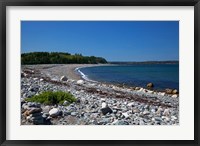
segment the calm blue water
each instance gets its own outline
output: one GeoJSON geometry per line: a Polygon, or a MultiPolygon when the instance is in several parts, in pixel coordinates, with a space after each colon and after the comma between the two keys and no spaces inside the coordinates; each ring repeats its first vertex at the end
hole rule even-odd
{"type": "Polygon", "coordinates": [[[172,88],[180,90],[179,89],[179,65],[177,64],[141,64],[139,65],[126,65],[106,66],[90,67],[84,68],[80,68],[79,71],[81,71],[83,76],[84,76],[91,80],[102,82],[114,83],[123,84],[130,86],[135,86],[146,87],[147,83],[151,82],[153,83],[155,87],[153,88],[157,89],[161,89],[172,88]]]}

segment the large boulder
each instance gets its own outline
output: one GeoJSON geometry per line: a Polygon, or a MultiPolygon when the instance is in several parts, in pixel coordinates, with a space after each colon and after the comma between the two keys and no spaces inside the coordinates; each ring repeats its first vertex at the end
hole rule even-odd
{"type": "Polygon", "coordinates": [[[154,84],[152,83],[148,83],[147,86],[149,88],[153,88],[154,86],[154,84]]]}
{"type": "Polygon", "coordinates": [[[69,79],[65,76],[62,76],[60,79],[60,81],[67,81],[69,79]]]}

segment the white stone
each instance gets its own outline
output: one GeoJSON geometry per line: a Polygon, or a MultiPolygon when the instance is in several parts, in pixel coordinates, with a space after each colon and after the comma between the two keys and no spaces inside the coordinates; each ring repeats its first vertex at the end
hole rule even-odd
{"type": "Polygon", "coordinates": [[[77,84],[84,84],[84,81],[83,80],[79,80],[78,79],[77,84]]]}
{"type": "Polygon", "coordinates": [[[107,106],[107,105],[104,101],[102,104],[102,108],[106,108],[107,106]]]}
{"type": "Polygon", "coordinates": [[[177,117],[173,116],[171,116],[171,119],[176,120],[177,120],[177,117]]]}
{"type": "Polygon", "coordinates": [[[104,102],[106,101],[105,98],[101,98],[101,101],[104,102]]]}
{"type": "Polygon", "coordinates": [[[154,91],[152,91],[148,90],[148,91],[149,94],[153,94],[154,91]]]}
{"type": "Polygon", "coordinates": [[[143,115],[147,115],[151,113],[150,112],[146,110],[143,112],[143,115]]]}
{"type": "Polygon", "coordinates": [[[126,112],[121,114],[126,118],[130,117],[128,116],[130,115],[126,112]]]}
{"type": "Polygon", "coordinates": [[[128,103],[127,106],[132,107],[134,104],[134,102],[130,102],[132,103],[128,103]]]}
{"type": "Polygon", "coordinates": [[[145,89],[141,88],[137,91],[140,92],[144,92],[144,90],[145,89]]]}
{"type": "Polygon", "coordinates": [[[165,96],[165,93],[160,93],[161,96],[165,96]]]}
{"type": "Polygon", "coordinates": [[[179,96],[175,94],[171,96],[173,97],[171,98],[177,98],[179,96]]]}
{"type": "Polygon", "coordinates": [[[52,117],[55,117],[59,115],[59,110],[56,108],[54,108],[49,111],[49,115],[52,117]]]}

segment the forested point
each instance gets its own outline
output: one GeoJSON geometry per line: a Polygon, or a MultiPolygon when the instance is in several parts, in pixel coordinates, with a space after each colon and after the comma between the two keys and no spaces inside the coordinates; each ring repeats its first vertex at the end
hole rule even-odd
{"type": "Polygon", "coordinates": [[[107,63],[106,59],[102,58],[103,57],[87,56],[82,56],[82,54],[75,54],[73,55],[69,53],[57,52],[33,52],[29,53],[22,53],[21,56],[21,63],[22,65],[29,64],[103,64],[107,63]]]}

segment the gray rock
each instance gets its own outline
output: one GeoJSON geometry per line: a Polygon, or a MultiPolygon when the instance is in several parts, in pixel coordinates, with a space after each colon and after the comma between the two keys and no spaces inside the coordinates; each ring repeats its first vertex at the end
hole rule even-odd
{"type": "Polygon", "coordinates": [[[104,116],[105,115],[108,113],[112,113],[112,109],[109,107],[104,107],[106,108],[102,108],[101,110],[104,116]]]}
{"type": "Polygon", "coordinates": [[[60,112],[59,109],[55,108],[54,108],[49,111],[49,115],[52,117],[56,117],[59,116],[60,112]]]}
{"type": "Polygon", "coordinates": [[[60,81],[67,81],[69,79],[65,76],[62,76],[60,79],[60,81]]]}
{"type": "Polygon", "coordinates": [[[162,119],[161,117],[160,117],[154,117],[155,121],[160,121],[161,123],[162,119]]]}
{"type": "Polygon", "coordinates": [[[170,110],[169,109],[165,109],[163,113],[164,116],[169,116],[170,114],[170,110]]]}
{"type": "Polygon", "coordinates": [[[116,122],[115,125],[129,125],[129,123],[128,122],[123,120],[120,120],[116,122]]]}
{"type": "Polygon", "coordinates": [[[78,115],[78,112],[71,112],[71,115],[74,116],[78,115]]]}

